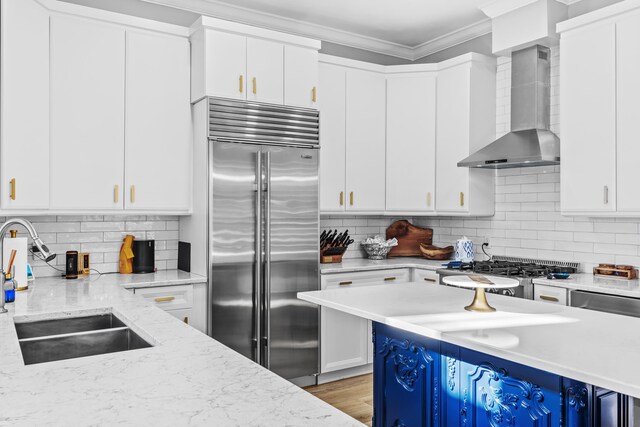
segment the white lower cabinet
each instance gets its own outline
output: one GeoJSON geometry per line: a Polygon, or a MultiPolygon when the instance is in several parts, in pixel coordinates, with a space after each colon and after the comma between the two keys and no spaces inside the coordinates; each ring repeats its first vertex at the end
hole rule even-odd
{"type": "Polygon", "coordinates": [[[206,284],[192,284],[169,286],[147,287],[134,289],[134,293],[141,296],[158,307],[175,317],[201,331],[206,333],[206,284]]]}
{"type": "MultiPolygon", "coordinates": [[[[373,350],[371,343],[371,321],[327,308],[322,307],[321,312],[320,357],[322,374],[339,370],[361,366],[372,362],[373,350]]],[[[321,276],[321,290],[340,288],[367,286],[396,283],[410,282],[411,274],[410,268],[349,273],[329,274],[321,276]]]]}
{"type": "Polygon", "coordinates": [[[543,285],[534,284],[534,300],[549,303],[561,305],[568,305],[567,289],[558,287],[543,285]]]}

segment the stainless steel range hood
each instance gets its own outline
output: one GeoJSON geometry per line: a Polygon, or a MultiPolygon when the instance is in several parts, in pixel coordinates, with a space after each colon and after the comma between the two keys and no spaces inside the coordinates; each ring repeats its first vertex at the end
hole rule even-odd
{"type": "Polygon", "coordinates": [[[550,50],[546,47],[537,45],[512,53],[511,118],[511,131],[502,137],[458,163],[458,167],[488,168],[497,169],[560,164],[560,139],[550,131],[550,50]]]}

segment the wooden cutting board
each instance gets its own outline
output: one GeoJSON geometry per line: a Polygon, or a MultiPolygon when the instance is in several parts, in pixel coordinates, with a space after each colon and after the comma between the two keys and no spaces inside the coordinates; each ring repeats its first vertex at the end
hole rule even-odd
{"type": "Polygon", "coordinates": [[[422,257],[419,244],[424,243],[428,245],[432,245],[433,234],[433,230],[429,228],[424,228],[416,226],[405,220],[397,220],[386,229],[386,239],[396,238],[399,244],[392,249],[387,256],[392,257],[415,256],[422,257]]]}

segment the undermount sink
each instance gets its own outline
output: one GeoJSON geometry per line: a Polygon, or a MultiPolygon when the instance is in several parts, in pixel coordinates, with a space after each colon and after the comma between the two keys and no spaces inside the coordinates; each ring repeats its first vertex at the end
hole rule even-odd
{"type": "Polygon", "coordinates": [[[152,345],[143,339],[110,312],[109,314],[70,318],[55,319],[32,322],[16,322],[15,325],[25,365],[41,363],[111,353],[151,347],[152,345]]]}
{"type": "Polygon", "coordinates": [[[96,315],[81,317],[63,318],[30,322],[16,322],[15,327],[19,339],[31,338],[74,333],[99,330],[121,327],[127,326],[123,322],[111,313],[96,315]]]}

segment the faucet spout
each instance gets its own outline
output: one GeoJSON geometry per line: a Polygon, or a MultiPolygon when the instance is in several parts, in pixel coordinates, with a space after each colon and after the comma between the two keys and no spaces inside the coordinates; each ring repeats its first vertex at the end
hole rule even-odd
{"type": "MultiPolygon", "coordinates": [[[[56,254],[51,252],[39,237],[32,223],[25,219],[19,218],[10,218],[0,228],[0,270],[1,274],[0,281],[0,288],[2,288],[4,284],[5,275],[2,245],[7,230],[14,225],[22,225],[29,233],[34,243],[41,253],[45,261],[48,262],[52,260],[56,257],[56,254]]],[[[0,289],[0,313],[6,313],[4,290],[0,289]]]]}

